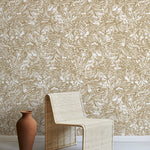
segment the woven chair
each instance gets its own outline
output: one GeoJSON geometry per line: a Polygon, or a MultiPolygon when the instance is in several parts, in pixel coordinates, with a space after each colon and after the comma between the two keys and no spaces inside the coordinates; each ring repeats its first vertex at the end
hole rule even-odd
{"type": "Polygon", "coordinates": [[[53,93],[46,95],[45,100],[45,150],[53,150],[73,145],[77,144],[76,143],[76,126],[81,127],[82,127],[83,131],[82,149],[85,150],[113,150],[113,121],[108,119],[90,119],[85,117],[83,112],[80,94],[79,92],[63,92],[61,93],[53,93]]]}

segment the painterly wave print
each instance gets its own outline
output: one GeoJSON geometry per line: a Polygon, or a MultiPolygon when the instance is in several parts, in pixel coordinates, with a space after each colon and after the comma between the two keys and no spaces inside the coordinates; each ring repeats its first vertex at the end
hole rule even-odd
{"type": "MultiPolygon", "coordinates": [[[[115,135],[149,135],[150,131],[150,8],[150,0],[9,0],[1,0],[0,5],[0,64],[1,62],[0,79],[0,133],[10,135],[16,133],[15,126],[16,122],[21,116],[20,111],[25,110],[33,110],[33,116],[36,120],[38,124],[37,134],[44,134],[44,96],[48,93],[52,92],[73,91],[81,90],[82,100],[85,111],[87,117],[100,118],[109,118],[114,120],[115,124],[115,135]]],[[[80,128],[78,132],[80,135],[80,128]]]]}

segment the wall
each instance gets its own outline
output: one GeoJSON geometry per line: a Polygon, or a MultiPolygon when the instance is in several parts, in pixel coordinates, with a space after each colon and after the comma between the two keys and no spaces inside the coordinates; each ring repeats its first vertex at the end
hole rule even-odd
{"type": "Polygon", "coordinates": [[[148,135],[150,132],[150,71],[150,9],[150,0],[65,0],[2,0],[0,4],[0,60],[1,65],[0,76],[0,134],[4,134],[11,135],[16,133],[15,127],[16,121],[21,117],[20,110],[33,110],[33,116],[36,120],[38,124],[38,129],[37,134],[44,134],[44,106],[43,102],[45,94],[50,92],[71,91],[81,90],[82,98],[87,117],[102,118],[110,118],[115,120],[115,135],[148,135]]]}

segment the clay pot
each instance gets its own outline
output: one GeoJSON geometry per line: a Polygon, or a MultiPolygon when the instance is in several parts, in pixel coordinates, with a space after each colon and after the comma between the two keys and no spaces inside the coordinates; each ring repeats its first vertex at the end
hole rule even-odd
{"type": "Polygon", "coordinates": [[[37,126],[37,125],[36,121],[32,118],[32,111],[22,111],[21,114],[22,112],[22,117],[18,120],[16,125],[18,138],[19,145],[19,149],[22,150],[32,150],[32,149],[34,142],[37,126]]]}

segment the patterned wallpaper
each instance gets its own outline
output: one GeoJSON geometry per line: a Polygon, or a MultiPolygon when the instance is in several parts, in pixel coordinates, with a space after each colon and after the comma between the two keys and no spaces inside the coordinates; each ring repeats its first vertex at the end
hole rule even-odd
{"type": "Polygon", "coordinates": [[[33,116],[36,120],[38,124],[37,134],[44,134],[44,96],[50,92],[73,91],[81,90],[82,99],[87,117],[102,118],[110,118],[115,120],[115,135],[150,135],[150,0],[1,0],[0,3],[0,95],[0,134],[4,134],[11,135],[16,134],[15,126],[16,122],[21,116],[20,110],[33,110],[33,116]]]}

